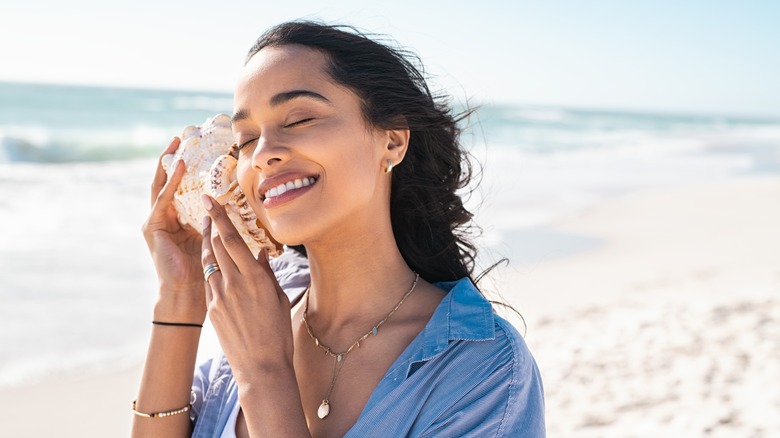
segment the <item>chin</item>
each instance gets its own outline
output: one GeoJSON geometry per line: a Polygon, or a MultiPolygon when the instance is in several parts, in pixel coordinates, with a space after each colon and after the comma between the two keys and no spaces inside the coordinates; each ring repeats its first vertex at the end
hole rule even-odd
{"type": "Polygon", "coordinates": [[[311,225],[311,220],[305,221],[301,221],[304,223],[296,224],[297,221],[283,220],[285,221],[268,220],[268,229],[273,237],[279,242],[289,246],[302,245],[306,240],[307,222],[311,225]]]}

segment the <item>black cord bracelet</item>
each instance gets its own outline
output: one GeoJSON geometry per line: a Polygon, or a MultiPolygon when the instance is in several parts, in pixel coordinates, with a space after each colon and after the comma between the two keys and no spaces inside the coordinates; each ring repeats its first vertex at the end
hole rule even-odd
{"type": "Polygon", "coordinates": [[[202,324],[188,323],[165,322],[161,321],[152,321],[152,324],[167,326],[174,326],[191,327],[195,327],[202,328],[203,326],[202,324]]]}

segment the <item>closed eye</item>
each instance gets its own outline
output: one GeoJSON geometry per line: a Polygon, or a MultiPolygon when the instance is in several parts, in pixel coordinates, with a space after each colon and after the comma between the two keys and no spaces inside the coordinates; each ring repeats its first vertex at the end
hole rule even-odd
{"type": "MultiPolygon", "coordinates": [[[[308,122],[315,120],[316,119],[312,117],[310,118],[305,118],[289,124],[285,125],[284,124],[284,128],[290,128],[307,123],[308,122]]],[[[258,139],[253,139],[245,142],[239,145],[238,148],[239,151],[250,144],[251,143],[257,140],[258,139]]]]}
{"type": "Polygon", "coordinates": [[[306,118],[289,124],[284,126],[286,128],[294,127],[305,123],[311,121],[315,119],[316,118],[306,118]]]}
{"type": "Polygon", "coordinates": [[[243,149],[244,147],[257,140],[258,139],[253,139],[248,141],[247,141],[239,145],[238,148],[239,151],[243,149]]]}

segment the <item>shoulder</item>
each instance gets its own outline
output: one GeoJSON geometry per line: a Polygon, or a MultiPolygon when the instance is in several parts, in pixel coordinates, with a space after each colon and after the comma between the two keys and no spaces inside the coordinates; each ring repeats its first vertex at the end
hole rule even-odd
{"type": "Polygon", "coordinates": [[[492,306],[467,278],[449,285],[449,294],[442,303],[444,310],[432,319],[435,333],[429,333],[442,339],[446,333],[447,345],[418,371],[430,375],[433,380],[428,382],[439,389],[436,396],[442,399],[443,407],[425,428],[427,434],[435,435],[454,432],[477,433],[482,436],[500,436],[504,435],[533,437],[544,436],[544,405],[542,380],[538,367],[524,339],[512,324],[494,313],[492,306]],[[456,426],[453,418],[460,418],[456,426]]]}
{"type": "Polygon", "coordinates": [[[512,350],[507,354],[510,359],[507,372],[506,397],[505,411],[502,420],[499,435],[504,434],[514,435],[521,431],[523,436],[545,436],[544,407],[544,391],[541,374],[536,362],[523,338],[512,325],[502,318],[496,315],[496,339],[502,350],[512,350]]]}
{"type": "Polygon", "coordinates": [[[490,412],[474,413],[486,420],[497,421],[498,430],[514,430],[522,424],[522,429],[527,430],[530,426],[543,428],[544,416],[544,390],[540,371],[534,358],[525,341],[514,326],[499,316],[493,314],[493,336],[485,339],[452,341],[442,355],[431,361],[449,369],[443,376],[447,381],[446,386],[453,390],[459,388],[461,399],[454,403],[452,411],[473,410],[478,411],[480,404],[491,407],[490,412]]]}
{"type": "Polygon", "coordinates": [[[495,374],[501,375],[504,380],[495,383],[503,385],[510,384],[514,381],[537,371],[537,365],[526,343],[515,327],[498,315],[491,314],[490,329],[484,336],[461,337],[450,338],[446,347],[441,353],[430,359],[431,363],[449,363],[462,370],[464,376],[471,376],[477,380],[483,381],[495,374]]]}
{"type": "Polygon", "coordinates": [[[448,348],[441,354],[441,359],[460,362],[462,366],[476,365],[483,373],[498,372],[504,373],[514,379],[518,379],[538,373],[538,367],[532,354],[523,337],[513,325],[498,315],[492,314],[492,335],[481,339],[451,339],[448,348]]]}
{"type": "MultiPolygon", "coordinates": [[[[510,369],[514,379],[520,380],[524,377],[532,377],[539,374],[538,366],[532,354],[523,337],[513,325],[498,315],[494,315],[495,337],[493,341],[494,347],[502,356],[506,357],[507,365],[510,369]]],[[[541,384],[541,378],[538,383],[541,384]]]]}

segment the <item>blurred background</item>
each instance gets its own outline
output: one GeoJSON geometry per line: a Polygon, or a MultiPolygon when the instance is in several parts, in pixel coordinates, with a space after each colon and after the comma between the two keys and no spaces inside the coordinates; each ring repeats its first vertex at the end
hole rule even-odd
{"type": "MultiPolygon", "coordinates": [[[[250,45],[268,27],[290,19],[312,19],[353,25],[370,33],[381,34],[419,55],[434,90],[446,92],[455,108],[479,107],[465,126],[464,143],[482,165],[482,181],[468,200],[481,227],[479,271],[506,256],[510,263],[493,271],[480,287],[513,305],[525,317],[525,335],[545,379],[549,436],[778,436],[780,426],[780,194],[780,4],[768,1],[592,1],[396,2],[372,5],[359,1],[273,3],[155,0],[101,2],[88,0],[23,2],[12,0],[0,6],[0,267],[0,436],[126,436],[148,335],[157,281],[140,230],[149,208],[149,189],[158,153],[184,128],[220,112],[232,113],[232,88],[250,45]],[[39,418],[42,402],[49,422],[39,418]]],[[[219,350],[214,334],[206,329],[199,357],[204,360],[219,350]]]]}

